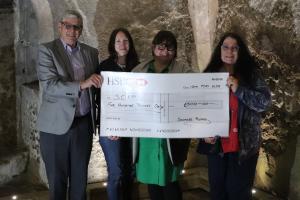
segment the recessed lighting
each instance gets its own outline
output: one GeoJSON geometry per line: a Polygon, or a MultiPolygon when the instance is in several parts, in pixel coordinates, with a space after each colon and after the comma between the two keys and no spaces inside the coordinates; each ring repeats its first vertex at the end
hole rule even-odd
{"type": "Polygon", "coordinates": [[[186,172],[184,169],[180,172],[183,174],[187,173],[186,172]]]}
{"type": "Polygon", "coordinates": [[[253,193],[251,194],[256,194],[257,191],[254,189],[253,188],[251,192],[253,193]]]}
{"type": "Polygon", "coordinates": [[[18,199],[18,196],[17,195],[13,195],[12,198],[14,200],[18,199]]]}
{"type": "Polygon", "coordinates": [[[103,182],[103,186],[107,187],[105,186],[107,186],[107,182],[103,182]]]}

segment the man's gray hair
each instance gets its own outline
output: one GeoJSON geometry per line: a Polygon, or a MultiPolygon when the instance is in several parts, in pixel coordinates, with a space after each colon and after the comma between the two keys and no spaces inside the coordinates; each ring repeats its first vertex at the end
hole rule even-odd
{"type": "Polygon", "coordinates": [[[82,24],[83,23],[83,19],[82,16],[78,11],[74,10],[66,10],[62,16],[61,20],[60,20],[61,22],[68,18],[76,18],[80,20],[82,24]]]}

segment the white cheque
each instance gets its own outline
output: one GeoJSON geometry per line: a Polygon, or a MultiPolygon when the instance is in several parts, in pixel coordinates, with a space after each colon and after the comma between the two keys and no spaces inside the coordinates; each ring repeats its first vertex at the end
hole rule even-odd
{"type": "Polygon", "coordinates": [[[217,135],[222,136],[228,136],[229,124],[229,90],[225,83],[229,73],[202,73],[168,74],[138,73],[112,72],[100,72],[104,79],[101,89],[101,111],[100,136],[142,137],[165,138],[195,138],[212,137],[217,135]]]}

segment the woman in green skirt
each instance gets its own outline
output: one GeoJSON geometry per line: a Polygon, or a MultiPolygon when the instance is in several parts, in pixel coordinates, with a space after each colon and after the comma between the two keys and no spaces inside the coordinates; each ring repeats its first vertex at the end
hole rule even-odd
{"type": "MultiPolygon", "coordinates": [[[[184,162],[186,160],[190,141],[190,139],[172,139],[150,138],[133,138],[133,159],[136,164],[136,172],[137,180],[140,182],[148,185],[148,190],[151,200],[182,200],[182,193],[178,182],[178,178],[183,168],[184,162]]],[[[177,42],[173,33],[169,31],[159,31],[154,38],[152,42],[152,52],[153,58],[142,63],[132,70],[133,72],[154,73],[180,73],[193,72],[191,68],[183,66],[176,62],[177,48],[177,42]]]]}

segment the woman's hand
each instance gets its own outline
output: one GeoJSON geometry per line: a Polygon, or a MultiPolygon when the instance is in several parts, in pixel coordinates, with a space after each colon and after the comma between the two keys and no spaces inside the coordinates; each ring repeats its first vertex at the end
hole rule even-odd
{"type": "Polygon", "coordinates": [[[204,138],[204,141],[207,143],[211,144],[215,144],[216,143],[216,139],[218,138],[215,137],[211,137],[207,138],[204,138]]]}
{"type": "Polygon", "coordinates": [[[117,136],[109,136],[108,138],[111,140],[118,140],[120,138],[117,136]]]}
{"type": "Polygon", "coordinates": [[[236,92],[237,89],[239,84],[238,83],[238,79],[237,79],[233,76],[229,76],[227,79],[227,85],[231,90],[232,92],[236,92]]]}

